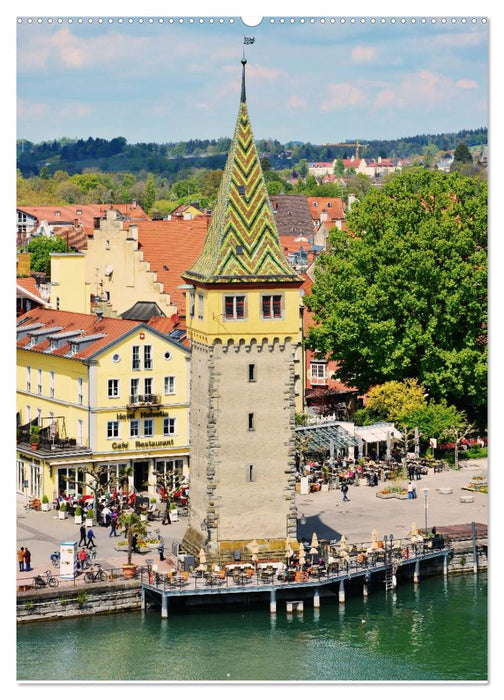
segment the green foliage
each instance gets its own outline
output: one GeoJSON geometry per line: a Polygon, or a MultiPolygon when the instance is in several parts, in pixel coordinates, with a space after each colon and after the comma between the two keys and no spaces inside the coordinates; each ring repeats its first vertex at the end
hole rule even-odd
{"type": "Polygon", "coordinates": [[[401,382],[393,380],[374,387],[369,391],[369,396],[367,406],[368,411],[375,414],[378,420],[382,420],[394,422],[404,422],[406,416],[426,406],[425,389],[419,384],[417,379],[406,379],[401,382]]]}
{"type": "Polygon", "coordinates": [[[454,163],[472,163],[472,158],[471,153],[469,149],[465,143],[461,142],[457,146],[454,152],[454,163]]]}
{"type": "Polygon", "coordinates": [[[124,529],[128,542],[128,554],[127,563],[131,565],[133,547],[132,542],[133,535],[136,535],[140,537],[145,537],[147,533],[147,528],[146,523],[141,520],[140,516],[135,513],[122,513],[118,519],[119,526],[124,529]]]}
{"type": "Polygon", "coordinates": [[[446,401],[466,410],[485,409],[487,390],[487,183],[461,176],[421,170],[396,175],[381,188],[371,190],[363,200],[355,205],[346,219],[351,235],[336,229],[331,230],[329,251],[318,258],[312,295],[304,297],[318,324],[309,331],[307,341],[309,347],[338,362],[338,375],[342,380],[364,392],[376,384],[416,377],[433,399],[446,401]]]}
{"type": "Polygon", "coordinates": [[[453,426],[458,426],[462,427],[468,424],[464,414],[456,409],[454,405],[448,405],[444,400],[438,403],[432,401],[410,412],[406,419],[407,423],[411,426],[418,426],[420,434],[426,439],[431,437],[439,439],[448,435],[453,426]]]}
{"type": "Polygon", "coordinates": [[[85,590],[81,590],[77,593],[76,600],[78,606],[81,610],[87,603],[88,599],[88,595],[86,591],[85,590]]]}
{"type": "Polygon", "coordinates": [[[342,177],[344,174],[344,164],[342,159],[337,159],[335,162],[333,171],[335,176],[338,177],[342,177]]]}
{"type": "Polygon", "coordinates": [[[156,199],[156,185],[154,177],[150,172],[145,184],[142,200],[142,205],[145,212],[150,212],[156,199]]]}
{"type": "Polygon", "coordinates": [[[50,254],[54,252],[66,252],[66,243],[62,239],[57,237],[49,238],[45,236],[41,236],[31,239],[27,249],[30,254],[30,266],[32,271],[41,272],[45,273],[49,279],[50,276],[50,254]]]}
{"type": "Polygon", "coordinates": [[[42,497],[42,503],[46,504],[49,503],[49,499],[47,495],[45,493],[42,497]]]}

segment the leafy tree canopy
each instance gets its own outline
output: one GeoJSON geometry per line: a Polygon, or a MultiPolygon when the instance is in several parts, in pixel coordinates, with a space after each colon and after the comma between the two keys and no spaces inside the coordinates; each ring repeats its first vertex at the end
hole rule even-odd
{"type": "Polygon", "coordinates": [[[425,389],[419,383],[417,379],[407,379],[401,382],[393,380],[374,387],[369,391],[367,409],[375,414],[377,419],[398,422],[404,421],[405,417],[417,410],[426,406],[425,389]]]}
{"type": "Polygon", "coordinates": [[[66,245],[65,241],[58,237],[50,238],[42,236],[31,239],[27,249],[30,254],[30,266],[32,271],[42,272],[46,274],[49,279],[50,276],[50,254],[54,252],[66,252],[66,245]]]}
{"type": "Polygon", "coordinates": [[[331,230],[329,250],[318,259],[312,295],[304,298],[317,324],[308,334],[307,345],[339,362],[338,375],[342,380],[364,392],[371,386],[389,381],[417,378],[435,400],[445,399],[460,408],[484,410],[486,405],[487,363],[487,183],[453,173],[411,171],[394,177],[379,190],[373,188],[346,218],[350,235],[337,229],[331,230]]]}

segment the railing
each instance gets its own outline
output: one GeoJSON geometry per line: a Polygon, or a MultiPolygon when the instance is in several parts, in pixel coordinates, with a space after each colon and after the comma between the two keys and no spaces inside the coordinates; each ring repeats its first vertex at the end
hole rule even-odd
{"type": "Polygon", "coordinates": [[[147,394],[139,395],[141,394],[129,395],[129,406],[140,405],[160,405],[161,401],[160,396],[155,394],[147,394]]]}

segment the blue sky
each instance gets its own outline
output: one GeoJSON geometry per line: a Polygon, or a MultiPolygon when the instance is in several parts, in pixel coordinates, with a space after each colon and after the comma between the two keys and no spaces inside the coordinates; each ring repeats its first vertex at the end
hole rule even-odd
{"type": "Polygon", "coordinates": [[[63,137],[124,137],[131,143],[142,141],[162,142],[232,135],[239,100],[243,35],[255,36],[255,43],[247,48],[247,96],[255,137],[323,143],[354,139],[385,139],[479,127],[488,125],[488,24],[460,20],[421,24],[421,14],[413,25],[409,14],[404,22],[372,22],[369,14],[364,22],[330,21],[331,15],[305,15],[305,22],[289,22],[290,15],[267,16],[254,28],[246,27],[237,15],[231,24],[228,15],[215,15],[213,23],[197,14],[169,23],[169,16],[145,15],[141,24],[137,14],[120,16],[117,12],[103,15],[103,24],[87,22],[88,15],[74,15],[70,24],[67,15],[54,15],[53,24],[22,21],[17,27],[17,137],[37,141],[63,137]]]}

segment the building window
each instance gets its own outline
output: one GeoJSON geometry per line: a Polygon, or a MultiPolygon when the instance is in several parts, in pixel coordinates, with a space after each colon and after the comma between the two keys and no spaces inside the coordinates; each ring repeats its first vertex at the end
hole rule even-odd
{"type": "Polygon", "coordinates": [[[173,376],[167,376],[165,377],[164,378],[164,395],[170,395],[175,393],[175,377],[173,376]]]}
{"type": "Polygon", "coordinates": [[[144,378],[144,390],[145,400],[148,401],[153,392],[153,379],[151,378],[144,378]]]}
{"type": "Polygon", "coordinates": [[[83,444],[83,420],[78,418],[77,423],[77,444],[80,446],[84,445],[83,444]]]}
{"type": "Polygon", "coordinates": [[[77,380],[78,387],[77,398],[79,404],[82,405],[83,403],[83,378],[79,377],[77,380]]]}
{"type": "Polygon", "coordinates": [[[189,314],[191,318],[193,318],[195,314],[195,293],[191,290],[189,297],[189,314]]]}
{"type": "Polygon", "coordinates": [[[152,437],[154,434],[154,423],[153,419],[148,418],[150,419],[144,419],[143,426],[143,432],[145,437],[152,437]]]}
{"type": "Polygon", "coordinates": [[[119,396],[119,380],[117,379],[109,379],[108,382],[108,398],[115,398],[119,396]]]}
{"type": "Polygon", "coordinates": [[[249,364],[248,367],[248,381],[251,382],[255,382],[256,380],[256,365],[254,364],[249,364]]]}
{"type": "Polygon", "coordinates": [[[282,295],[266,295],[262,297],[262,315],[264,319],[281,318],[282,316],[282,295]]]}
{"type": "Polygon", "coordinates": [[[136,371],[141,369],[140,362],[140,346],[132,346],[132,371],[136,371]]]}
{"type": "Polygon", "coordinates": [[[245,319],[245,295],[234,295],[232,296],[224,296],[224,314],[226,319],[230,320],[245,319]]]}
{"type": "Polygon", "coordinates": [[[176,434],[176,418],[163,418],[163,436],[171,436],[176,434]]]}
{"type": "Polygon", "coordinates": [[[28,366],[26,368],[26,390],[29,392],[31,392],[31,368],[32,367],[28,366]]]}
{"type": "Polygon", "coordinates": [[[130,437],[139,437],[140,435],[139,424],[139,420],[133,419],[134,420],[130,420],[130,437]]]}
{"type": "Polygon", "coordinates": [[[153,368],[152,353],[152,346],[148,345],[144,345],[144,370],[152,370],[153,368]]]}
{"type": "Polygon", "coordinates": [[[198,318],[199,320],[203,320],[204,316],[204,297],[203,293],[198,293],[198,318]]]}
{"type": "Polygon", "coordinates": [[[31,407],[32,406],[28,405],[26,407],[26,422],[29,423],[31,422],[31,407]]]}
{"type": "Polygon", "coordinates": [[[107,421],[107,438],[118,438],[119,436],[119,421],[107,421]]]}
{"type": "Polygon", "coordinates": [[[130,403],[134,403],[138,401],[139,389],[139,382],[140,382],[139,378],[134,378],[130,380],[130,403]]]}
{"type": "Polygon", "coordinates": [[[70,355],[74,355],[75,354],[79,351],[79,347],[77,343],[71,343],[70,346],[70,355]]]}
{"type": "Polygon", "coordinates": [[[54,398],[55,394],[55,373],[54,371],[50,371],[50,386],[49,391],[51,399],[52,398],[54,398]]]}
{"type": "Polygon", "coordinates": [[[320,362],[312,362],[310,365],[310,376],[312,384],[325,384],[327,379],[327,364],[320,362]]]}
{"type": "Polygon", "coordinates": [[[312,203],[313,207],[316,207],[314,208],[318,207],[318,203],[315,201],[313,202],[312,203]]]}
{"type": "Polygon", "coordinates": [[[37,392],[40,396],[42,393],[42,369],[38,369],[37,371],[38,377],[37,390],[37,392]]]}
{"type": "Polygon", "coordinates": [[[56,297],[56,309],[59,310],[60,308],[60,298],[58,297],[56,297]]]}
{"type": "Polygon", "coordinates": [[[247,482],[251,482],[255,481],[256,474],[255,471],[255,466],[253,465],[247,465],[246,476],[246,480],[247,482]]]}
{"type": "Polygon", "coordinates": [[[254,426],[254,413],[249,413],[248,416],[248,429],[249,431],[253,431],[255,429],[254,426]]]}

